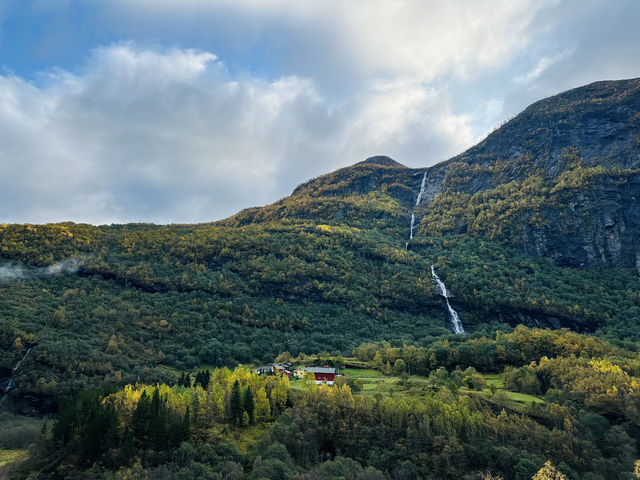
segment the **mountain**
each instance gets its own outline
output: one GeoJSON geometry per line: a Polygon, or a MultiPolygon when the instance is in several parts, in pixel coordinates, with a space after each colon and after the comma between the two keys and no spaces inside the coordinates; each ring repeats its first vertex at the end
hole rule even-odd
{"type": "Polygon", "coordinates": [[[640,79],[598,82],[537,102],[490,134],[485,140],[456,157],[426,169],[409,169],[387,157],[376,157],[303,184],[294,191],[291,197],[266,208],[246,211],[237,216],[239,225],[287,216],[342,222],[357,226],[372,220],[372,215],[354,214],[352,204],[337,198],[387,193],[390,198],[385,210],[379,204],[374,207],[373,218],[386,218],[396,230],[409,224],[407,220],[422,187],[417,221],[424,220],[419,230],[426,235],[464,234],[495,240],[516,246],[529,255],[549,257],[557,264],[581,267],[618,266],[635,268],[640,274],[640,206],[637,201],[640,191],[640,79]],[[300,212],[300,202],[314,204],[300,212]]]}
{"type": "Polygon", "coordinates": [[[528,254],[552,258],[557,264],[576,266],[614,266],[635,267],[640,274],[640,245],[639,241],[640,209],[636,200],[640,192],[640,78],[626,81],[598,82],[537,102],[495,131],[479,144],[460,155],[429,170],[427,176],[430,189],[426,197],[430,212],[426,219],[425,233],[466,233],[485,236],[519,246],[528,254]],[[443,226],[436,219],[453,214],[455,220],[443,226]],[[508,204],[494,206],[495,201],[508,204]]]}
{"type": "Polygon", "coordinates": [[[639,210],[636,199],[640,191],[640,79],[592,84],[537,102],[464,153],[430,168],[411,169],[385,156],[378,156],[303,183],[288,197],[265,207],[246,209],[225,220],[209,224],[159,226],[148,224],[97,226],[67,223],[43,225],[0,225],[0,376],[8,384],[12,368],[30,346],[35,347],[15,381],[17,394],[41,403],[85,387],[120,382],[157,382],[175,376],[175,370],[267,361],[285,349],[294,354],[325,351],[347,353],[363,341],[407,342],[425,346],[438,339],[464,340],[451,332],[449,305],[457,312],[466,331],[475,339],[520,324],[593,332],[617,342],[640,339],[639,210]],[[448,291],[446,302],[433,282],[432,265],[448,291]]]}

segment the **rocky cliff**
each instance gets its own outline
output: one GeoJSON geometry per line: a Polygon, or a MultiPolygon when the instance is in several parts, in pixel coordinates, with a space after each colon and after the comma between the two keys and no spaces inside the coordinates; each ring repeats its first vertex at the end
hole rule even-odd
{"type": "MultiPolygon", "coordinates": [[[[640,78],[626,81],[598,82],[537,102],[487,137],[484,141],[460,155],[427,171],[429,189],[424,201],[427,206],[445,189],[451,195],[470,196],[469,203],[482,203],[481,192],[495,191],[505,184],[523,186],[527,179],[538,176],[542,185],[541,191],[531,192],[531,207],[518,212],[522,228],[517,243],[529,254],[549,257],[559,264],[579,267],[612,265],[637,268],[640,274],[640,211],[637,200],[640,194],[640,78]],[[548,201],[538,202],[536,196],[545,196],[548,201]]],[[[512,200],[498,191],[495,195],[484,195],[489,201],[512,200]]]]}

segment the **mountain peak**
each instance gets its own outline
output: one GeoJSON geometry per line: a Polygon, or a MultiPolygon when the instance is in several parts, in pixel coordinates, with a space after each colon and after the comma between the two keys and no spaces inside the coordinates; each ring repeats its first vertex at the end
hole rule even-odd
{"type": "Polygon", "coordinates": [[[373,156],[368,158],[363,161],[357,163],[354,165],[373,165],[392,166],[397,167],[408,168],[407,167],[387,156],[381,155],[373,156]]]}

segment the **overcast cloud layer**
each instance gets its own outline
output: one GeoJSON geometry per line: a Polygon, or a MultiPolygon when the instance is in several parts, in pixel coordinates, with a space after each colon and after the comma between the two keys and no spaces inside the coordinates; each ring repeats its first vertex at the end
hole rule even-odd
{"type": "Polygon", "coordinates": [[[24,1],[8,0],[0,6],[0,167],[4,181],[0,196],[0,221],[33,223],[68,220],[101,223],[147,221],[159,223],[209,221],[223,218],[243,208],[278,200],[304,180],[377,154],[387,154],[410,167],[426,167],[460,152],[482,138],[488,131],[537,99],[596,80],[640,77],[640,31],[635,24],[640,15],[640,2],[524,1],[463,2],[387,1],[184,0],[24,1]]]}

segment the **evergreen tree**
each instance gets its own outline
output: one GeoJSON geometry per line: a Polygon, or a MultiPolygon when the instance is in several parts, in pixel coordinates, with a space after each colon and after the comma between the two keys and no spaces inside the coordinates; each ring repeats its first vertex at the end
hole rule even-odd
{"type": "Polygon", "coordinates": [[[169,420],[167,429],[168,433],[168,440],[172,448],[177,448],[181,443],[189,440],[190,436],[190,410],[187,405],[185,415],[181,417],[175,413],[172,414],[169,420]]]}
{"type": "Polygon", "coordinates": [[[200,420],[199,416],[201,407],[200,404],[200,398],[198,394],[197,393],[192,395],[192,399],[191,403],[193,408],[191,410],[191,417],[190,422],[194,424],[194,425],[198,425],[200,420]]]}
{"type": "Polygon", "coordinates": [[[185,414],[183,418],[182,425],[182,441],[188,441],[191,435],[190,427],[191,423],[190,414],[190,410],[189,406],[187,406],[185,414]]]}
{"type": "Polygon", "coordinates": [[[208,370],[202,370],[196,374],[194,385],[195,386],[199,384],[201,385],[203,389],[207,389],[210,382],[211,374],[212,373],[208,370]]]}
{"type": "Polygon", "coordinates": [[[183,386],[188,388],[191,387],[191,377],[189,373],[185,372],[183,372],[178,383],[179,386],[183,386]]]}
{"type": "Polygon", "coordinates": [[[240,385],[237,379],[233,385],[230,397],[230,423],[237,425],[241,422],[243,410],[242,394],[240,385]]]}
{"type": "Polygon", "coordinates": [[[155,450],[162,450],[166,448],[168,439],[167,424],[168,422],[166,409],[163,400],[161,399],[158,386],[156,387],[153,394],[151,402],[151,412],[148,431],[149,441],[149,446],[155,450]]]}
{"type": "Polygon", "coordinates": [[[133,457],[135,452],[134,445],[134,436],[133,432],[129,429],[127,429],[123,439],[122,444],[119,450],[120,453],[117,462],[120,465],[127,465],[132,457],[133,457]]]}
{"type": "Polygon", "coordinates": [[[139,447],[145,447],[148,437],[149,424],[151,417],[151,400],[146,393],[146,391],[143,391],[133,414],[132,421],[132,427],[135,444],[139,447]]]}
{"type": "Polygon", "coordinates": [[[251,387],[247,387],[244,395],[243,410],[247,413],[248,417],[248,423],[254,423],[255,407],[255,402],[253,394],[250,388],[251,387]]]}

